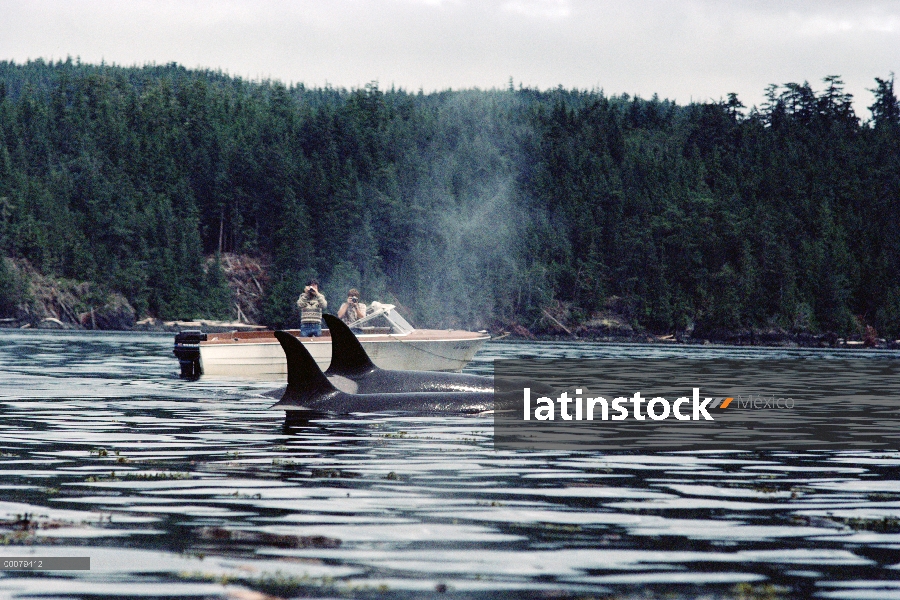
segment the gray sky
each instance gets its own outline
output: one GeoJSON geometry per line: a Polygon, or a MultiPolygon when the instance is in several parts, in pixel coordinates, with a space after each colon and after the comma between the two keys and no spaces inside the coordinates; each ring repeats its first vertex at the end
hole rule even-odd
{"type": "Polygon", "coordinates": [[[625,0],[131,0],[0,0],[0,60],[80,58],[84,62],[126,65],[177,62],[189,68],[204,67],[255,80],[265,78],[316,86],[357,87],[371,81],[412,90],[507,87],[509,78],[530,87],[602,88],[609,94],[658,95],[678,101],[720,99],[733,90],[747,105],[760,104],[767,84],[807,80],[819,91],[824,75],[840,74],[857,101],[857,112],[867,118],[874,77],[888,77],[892,71],[900,72],[900,0],[741,1],[689,0],[675,1],[625,0]]]}

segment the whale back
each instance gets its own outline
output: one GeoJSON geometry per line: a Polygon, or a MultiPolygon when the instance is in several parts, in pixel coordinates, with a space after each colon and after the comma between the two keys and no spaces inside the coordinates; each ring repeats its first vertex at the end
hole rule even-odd
{"type": "Polygon", "coordinates": [[[355,335],[341,319],[329,314],[323,314],[322,318],[324,319],[331,335],[332,345],[332,359],[326,375],[333,375],[351,378],[360,376],[379,369],[372,362],[355,335]]]}
{"type": "Polygon", "coordinates": [[[357,383],[359,392],[367,394],[380,393],[432,392],[493,392],[493,378],[478,375],[424,371],[390,370],[379,368],[373,363],[359,341],[346,324],[333,315],[323,315],[332,337],[332,362],[325,374],[330,377],[344,377],[357,383]]]}
{"type": "Polygon", "coordinates": [[[283,348],[287,360],[288,384],[280,402],[303,403],[311,402],[327,395],[332,394],[338,391],[328,380],[308,351],[296,337],[284,331],[275,331],[274,334],[283,348]]]}
{"type": "MultiPolygon", "coordinates": [[[[272,408],[285,410],[290,418],[302,421],[326,413],[347,414],[357,412],[413,411],[423,413],[482,413],[493,409],[493,393],[489,391],[472,392],[437,390],[426,391],[421,383],[416,384],[417,391],[405,391],[393,380],[393,393],[350,394],[342,392],[333,386],[300,340],[285,331],[276,331],[275,335],[286,355],[288,371],[288,384],[281,399],[272,408]]],[[[373,387],[385,388],[391,378],[399,375],[399,380],[405,380],[413,376],[429,377],[449,374],[408,371],[384,371],[373,367],[372,375],[390,378],[373,387]]]]}

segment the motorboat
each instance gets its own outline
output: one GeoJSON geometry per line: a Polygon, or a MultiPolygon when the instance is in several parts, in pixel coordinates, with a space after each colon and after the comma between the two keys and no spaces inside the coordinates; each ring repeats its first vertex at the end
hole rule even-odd
{"type": "MultiPolygon", "coordinates": [[[[363,348],[377,367],[390,370],[441,371],[458,372],[470,362],[485,341],[491,338],[487,332],[479,331],[416,329],[398,313],[394,305],[373,302],[364,318],[350,324],[363,348]]],[[[209,377],[247,378],[261,380],[284,381],[287,376],[287,364],[283,350],[273,331],[232,331],[224,333],[207,333],[197,330],[188,330],[176,334],[174,353],[180,361],[182,377],[193,378],[200,376],[209,377]]],[[[300,330],[290,330],[291,335],[297,336],[324,372],[330,365],[332,346],[329,330],[323,328],[322,337],[300,337],[300,330]]]]}

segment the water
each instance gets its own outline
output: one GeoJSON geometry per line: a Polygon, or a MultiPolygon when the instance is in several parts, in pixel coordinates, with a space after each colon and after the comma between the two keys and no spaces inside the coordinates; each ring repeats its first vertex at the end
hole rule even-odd
{"type": "MultiPolygon", "coordinates": [[[[170,334],[0,332],[0,556],[91,556],[91,571],[0,572],[0,598],[93,598],[104,597],[261,599],[269,597],[412,597],[839,598],[900,598],[900,451],[633,453],[494,451],[491,418],[378,415],[317,422],[306,428],[285,428],[282,413],[268,410],[270,385],[227,380],[188,382],[177,379],[170,334]]],[[[498,343],[488,344],[468,370],[489,374],[493,358],[530,356],[573,357],[848,357],[846,352],[564,343],[498,343]]],[[[900,352],[853,352],[849,356],[900,359],[900,352]]]]}

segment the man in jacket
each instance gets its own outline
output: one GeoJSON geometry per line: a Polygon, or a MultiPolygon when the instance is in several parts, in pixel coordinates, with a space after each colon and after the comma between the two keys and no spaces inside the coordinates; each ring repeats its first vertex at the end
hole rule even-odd
{"type": "Polygon", "coordinates": [[[320,337],[322,332],[321,325],[322,312],[327,306],[327,301],[324,295],[320,293],[318,289],[319,283],[316,279],[311,279],[307,284],[303,292],[297,300],[297,305],[301,312],[301,324],[300,331],[302,337],[320,337]]]}

